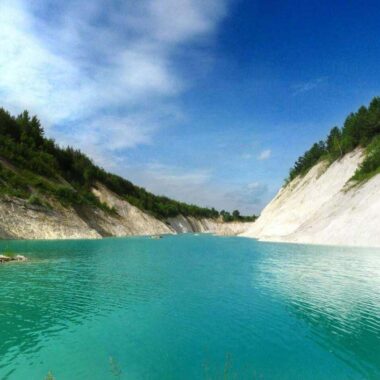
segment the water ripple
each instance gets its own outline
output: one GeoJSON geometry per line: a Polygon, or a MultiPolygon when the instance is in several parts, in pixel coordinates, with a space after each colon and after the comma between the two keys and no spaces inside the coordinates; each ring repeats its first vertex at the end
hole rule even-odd
{"type": "Polygon", "coordinates": [[[226,356],[231,357],[231,374],[238,378],[303,379],[371,379],[380,378],[380,251],[259,243],[249,239],[219,238],[208,236],[180,236],[154,241],[147,239],[106,239],[101,241],[53,242],[3,242],[6,246],[30,257],[31,261],[25,265],[0,265],[0,285],[2,292],[0,303],[0,379],[42,379],[50,369],[59,380],[78,378],[95,380],[112,379],[108,363],[110,355],[117,359],[126,378],[183,378],[222,378],[226,365],[226,356]]]}

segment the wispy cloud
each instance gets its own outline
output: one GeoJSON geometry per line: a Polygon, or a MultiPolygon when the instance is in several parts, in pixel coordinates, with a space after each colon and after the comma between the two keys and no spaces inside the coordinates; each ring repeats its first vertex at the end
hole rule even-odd
{"type": "Polygon", "coordinates": [[[151,0],[129,1],[96,0],[89,2],[85,0],[54,2],[42,0],[1,0],[0,8],[0,92],[4,106],[16,112],[26,108],[38,114],[56,136],[67,137],[85,150],[97,149],[99,155],[109,152],[151,142],[151,138],[162,126],[162,119],[175,121],[180,113],[175,104],[176,97],[189,85],[177,72],[174,56],[183,47],[210,36],[226,13],[226,1],[210,0],[151,0]]]}
{"type": "Polygon", "coordinates": [[[253,182],[245,185],[238,189],[233,190],[226,194],[226,196],[231,198],[240,209],[245,210],[246,214],[253,213],[258,214],[264,206],[268,201],[269,191],[267,185],[263,184],[259,182],[253,182]]]}
{"type": "Polygon", "coordinates": [[[217,195],[211,190],[213,186],[212,181],[212,172],[210,169],[198,168],[190,169],[172,165],[167,165],[155,162],[136,166],[126,167],[125,171],[128,173],[128,177],[132,179],[153,193],[168,196],[178,200],[185,200],[200,205],[212,207],[217,202],[217,198],[224,194],[219,191],[217,195]]]}
{"type": "Polygon", "coordinates": [[[218,174],[212,168],[196,168],[190,169],[174,165],[166,165],[154,162],[145,164],[138,166],[133,165],[131,166],[124,162],[124,169],[119,173],[126,175],[132,180],[154,193],[168,196],[178,200],[186,200],[187,202],[206,207],[214,207],[220,210],[224,209],[231,211],[238,208],[243,214],[249,215],[254,213],[258,214],[267,202],[270,195],[267,186],[259,182],[248,183],[244,185],[229,183],[218,184],[218,174]]]}
{"type": "Polygon", "coordinates": [[[257,159],[260,160],[260,161],[269,159],[271,157],[272,153],[271,149],[265,149],[267,150],[263,150],[258,156],[257,159]]]}
{"type": "Polygon", "coordinates": [[[321,77],[312,80],[296,84],[292,86],[293,96],[305,93],[313,90],[317,88],[326,83],[327,83],[328,78],[326,77],[321,77]]]}
{"type": "MultiPolygon", "coordinates": [[[[99,0],[67,0],[63,1],[41,0],[0,0],[0,85],[1,105],[16,113],[28,109],[40,116],[50,135],[55,136],[60,143],[73,145],[82,149],[99,163],[154,192],[201,205],[229,209],[237,208],[250,213],[259,206],[258,198],[260,190],[247,187],[240,189],[238,185],[228,185],[218,186],[212,170],[208,168],[187,168],[155,163],[129,163],[127,150],[138,146],[154,144],[156,135],[164,128],[182,120],[184,111],[178,105],[177,101],[191,84],[191,77],[183,76],[178,58],[189,54],[193,59],[197,58],[200,47],[207,45],[227,11],[230,0],[141,0],[137,1],[99,0]]],[[[202,59],[209,52],[201,51],[202,59]]]]}
{"type": "Polygon", "coordinates": [[[183,168],[156,163],[152,163],[145,166],[145,173],[151,177],[151,178],[155,178],[157,183],[163,184],[169,188],[178,186],[183,189],[183,185],[192,186],[196,186],[203,185],[209,181],[211,177],[211,171],[206,169],[190,170],[184,170],[183,168]]]}

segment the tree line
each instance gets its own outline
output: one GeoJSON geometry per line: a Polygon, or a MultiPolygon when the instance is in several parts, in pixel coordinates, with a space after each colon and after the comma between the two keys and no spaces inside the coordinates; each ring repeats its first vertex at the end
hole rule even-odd
{"type": "Polygon", "coordinates": [[[287,182],[289,182],[298,176],[306,174],[310,168],[322,160],[328,160],[332,162],[342,157],[356,148],[360,146],[366,148],[367,156],[354,175],[353,179],[362,180],[376,174],[380,167],[380,97],[375,97],[370,103],[369,107],[361,106],[357,112],[349,114],[344,123],[342,129],[336,126],[331,129],[326,139],[316,143],[298,159],[290,170],[287,182]]]}
{"type": "Polygon", "coordinates": [[[62,148],[52,139],[46,138],[44,131],[39,120],[36,116],[31,117],[27,111],[15,117],[5,110],[0,108],[0,155],[17,168],[17,170],[12,170],[0,162],[0,194],[8,194],[24,198],[29,198],[34,202],[38,203],[35,192],[53,196],[64,205],[93,205],[107,210],[107,206],[101,203],[93,194],[91,190],[96,183],[100,182],[121,197],[137,207],[159,218],[163,219],[179,215],[209,218],[219,218],[245,221],[253,218],[241,216],[239,212],[228,213],[226,218],[214,208],[199,207],[195,205],[177,201],[164,196],[157,196],[121,177],[108,172],[93,163],[91,159],[80,151],[71,147],[62,148]]]}

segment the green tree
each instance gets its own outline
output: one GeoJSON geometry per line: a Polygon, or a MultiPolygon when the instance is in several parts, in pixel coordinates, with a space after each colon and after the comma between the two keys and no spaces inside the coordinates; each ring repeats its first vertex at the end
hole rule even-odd
{"type": "Polygon", "coordinates": [[[329,153],[334,160],[338,157],[342,157],[343,155],[342,144],[341,139],[342,141],[342,133],[341,131],[338,127],[334,126],[336,127],[332,128],[327,138],[326,143],[326,148],[329,153]]]}

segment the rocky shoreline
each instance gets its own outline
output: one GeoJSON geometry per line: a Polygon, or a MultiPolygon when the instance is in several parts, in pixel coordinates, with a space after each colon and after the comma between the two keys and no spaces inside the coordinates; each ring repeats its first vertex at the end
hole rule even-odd
{"type": "Polygon", "coordinates": [[[0,264],[4,263],[13,262],[24,262],[28,260],[25,256],[21,255],[10,256],[4,255],[0,255],[0,264]]]}

